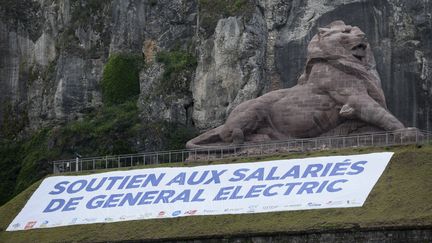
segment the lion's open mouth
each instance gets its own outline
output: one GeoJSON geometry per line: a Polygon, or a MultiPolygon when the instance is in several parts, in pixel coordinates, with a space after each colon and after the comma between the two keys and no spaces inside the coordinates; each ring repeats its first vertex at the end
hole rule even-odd
{"type": "Polygon", "coordinates": [[[351,49],[353,54],[352,55],[359,60],[362,61],[366,54],[366,48],[367,48],[366,44],[362,43],[359,44],[355,46],[351,49]]]}

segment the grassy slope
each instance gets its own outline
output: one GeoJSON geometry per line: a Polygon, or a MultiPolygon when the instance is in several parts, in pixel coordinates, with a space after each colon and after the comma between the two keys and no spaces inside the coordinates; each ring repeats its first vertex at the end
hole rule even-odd
{"type": "MultiPolygon", "coordinates": [[[[335,151],[328,151],[298,155],[291,155],[253,159],[267,160],[272,159],[329,155],[354,154],[381,151],[394,151],[395,155],[371,193],[363,207],[359,208],[337,209],[329,209],[253,214],[185,217],[170,219],[158,219],[101,224],[82,225],[25,231],[11,232],[4,231],[8,225],[41,182],[36,183],[9,202],[0,208],[0,242],[31,242],[106,241],[144,239],[159,239],[201,237],[211,236],[228,237],[232,235],[266,233],[312,231],[406,226],[410,227],[421,226],[432,226],[432,145],[419,148],[411,146],[392,148],[350,149],[335,151]]],[[[235,162],[252,161],[247,159],[235,162]]],[[[185,164],[177,164],[174,166],[182,166],[185,164]]],[[[223,163],[228,161],[217,162],[223,163]]]]}

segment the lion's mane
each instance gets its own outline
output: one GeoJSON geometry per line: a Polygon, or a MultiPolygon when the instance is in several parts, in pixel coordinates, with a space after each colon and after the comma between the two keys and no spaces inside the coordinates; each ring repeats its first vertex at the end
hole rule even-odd
{"type": "Polygon", "coordinates": [[[301,85],[308,83],[311,70],[316,63],[326,63],[336,68],[341,71],[355,76],[365,82],[369,95],[375,99],[381,106],[386,107],[385,97],[381,86],[381,82],[376,67],[376,63],[370,45],[364,39],[364,33],[358,27],[354,27],[347,25],[342,21],[336,21],[323,28],[318,28],[318,33],[313,37],[308,46],[307,51],[307,57],[306,66],[304,71],[298,80],[298,84],[301,85]],[[356,58],[353,54],[353,49],[360,45],[364,45],[365,56],[360,59],[356,58]]]}

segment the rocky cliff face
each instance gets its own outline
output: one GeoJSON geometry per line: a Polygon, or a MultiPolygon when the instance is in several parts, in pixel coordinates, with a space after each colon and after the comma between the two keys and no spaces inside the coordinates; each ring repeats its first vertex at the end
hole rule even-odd
{"type": "Polygon", "coordinates": [[[102,105],[100,82],[104,66],[109,56],[115,53],[138,53],[145,57],[145,66],[140,73],[140,84],[141,90],[138,105],[143,119],[162,120],[193,126],[203,130],[220,125],[235,106],[242,102],[274,89],[294,86],[304,66],[307,43],[316,32],[317,27],[326,25],[334,20],[340,19],[365,31],[372,46],[389,108],[406,126],[416,126],[422,129],[432,129],[432,39],[432,3],[427,0],[318,0],[311,1],[295,0],[223,0],[219,1],[201,0],[101,0],[6,0],[0,4],[0,82],[1,96],[0,121],[3,125],[13,123],[16,130],[34,130],[49,125],[77,119],[102,105]],[[182,72],[176,69],[176,75],[168,82],[179,82],[181,87],[170,89],[161,84],[169,67],[157,55],[163,52],[185,53],[196,57],[197,64],[192,71],[182,72]]]}

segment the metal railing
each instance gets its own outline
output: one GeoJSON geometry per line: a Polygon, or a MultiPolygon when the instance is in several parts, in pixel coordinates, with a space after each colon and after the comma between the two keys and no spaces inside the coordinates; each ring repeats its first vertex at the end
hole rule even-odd
{"type": "Polygon", "coordinates": [[[408,134],[405,132],[384,132],[361,134],[349,136],[318,137],[314,138],[296,139],[292,139],[284,141],[275,141],[263,143],[247,143],[239,145],[235,145],[197,149],[166,151],[132,154],[82,158],[53,161],[53,173],[59,173],[79,171],[105,169],[114,168],[129,167],[154,164],[197,161],[214,160],[237,157],[241,158],[246,157],[272,154],[302,152],[345,148],[356,147],[389,146],[415,144],[422,144],[429,143],[432,138],[432,133],[427,131],[415,131],[408,134]]]}

